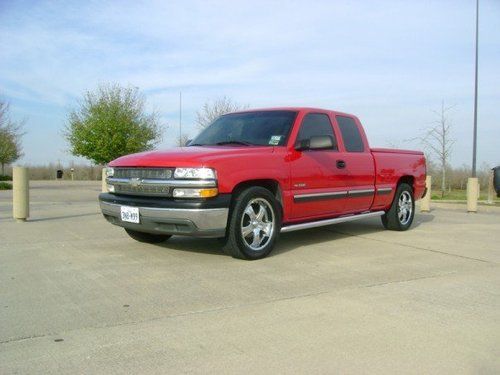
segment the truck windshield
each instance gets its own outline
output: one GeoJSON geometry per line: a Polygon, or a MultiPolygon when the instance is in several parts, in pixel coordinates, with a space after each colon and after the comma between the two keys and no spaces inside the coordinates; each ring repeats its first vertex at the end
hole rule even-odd
{"type": "Polygon", "coordinates": [[[297,113],[294,111],[283,111],[259,111],[238,113],[223,115],[201,132],[188,146],[225,145],[238,145],[251,146],[255,145],[264,146],[281,146],[285,145],[293,123],[297,113]]]}

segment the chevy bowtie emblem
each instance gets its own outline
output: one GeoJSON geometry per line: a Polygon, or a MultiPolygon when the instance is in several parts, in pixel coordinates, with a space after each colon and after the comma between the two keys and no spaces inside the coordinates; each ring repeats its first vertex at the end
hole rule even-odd
{"type": "Polygon", "coordinates": [[[131,178],[129,182],[130,185],[134,187],[137,187],[141,185],[142,184],[142,180],[139,178],[131,178]]]}

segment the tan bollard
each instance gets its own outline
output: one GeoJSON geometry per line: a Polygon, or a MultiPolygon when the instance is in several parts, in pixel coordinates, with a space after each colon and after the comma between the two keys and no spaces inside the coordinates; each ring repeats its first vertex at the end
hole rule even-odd
{"type": "Polygon", "coordinates": [[[107,177],[107,169],[105,166],[102,170],[102,192],[108,192],[106,179],[107,177]]]}
{"type": "Polygon", "coordinates": [[[426,194],[422,199],[420,203],[420,208],[421,212],[430,212],[431,191],[432,180],[432,176],[427,176],[426,179],[426,186],[427,190],[426,194]]]}
{"type": "Polygon", "coordinates": [[[477,212],[478,194],[478,178],[474,177],[470,177],[472,178],[468,178],[467,189],[467,211],[470,212],[477,212]]]}
{"type": "Polygon", "coordinates": [[[488,185],[488,189],[487,204],[494,204],[495,191],[494,186],[494,172],[492,169],[489,174],[488,185]]]}
{"type": "Polygon", "coordinates": [[[18,222],[25,222],[29,215],[29,182],[28,169],[24,167],[13,167],[13,218],[18,222]]]}

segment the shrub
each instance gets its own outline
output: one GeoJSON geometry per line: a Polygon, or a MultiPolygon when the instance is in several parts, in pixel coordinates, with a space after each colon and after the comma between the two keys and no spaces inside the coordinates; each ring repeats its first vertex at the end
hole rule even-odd
{"type": "Polygon", "coordinates": [[[10,183],[4,182],[0,182],[0,190],[10,190],[12,189],[12,185],[10,183]]]}
{"type": "Polygon", "coordinates": [[[5,175],[0,175],[0,181],[12,181],[12,180],[11,176],[5,175]]]}

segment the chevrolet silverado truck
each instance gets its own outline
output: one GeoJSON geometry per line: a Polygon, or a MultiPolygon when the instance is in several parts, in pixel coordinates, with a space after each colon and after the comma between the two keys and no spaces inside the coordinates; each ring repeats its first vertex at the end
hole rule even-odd
{"type": "Polygon", "coordinates": [[[422,152],[417,151],[370,148],[364,129],[356,116],[335,111],[310,108],[276,108],[260,110],[249,110],[223,115],[205,129],[186,146],[164,151],[153,151],[123,156],[111,162],[106,171],[107,192],[99,195],[100,206],[104,217],[111,223],[122,227],[135,240],[150,243],[162,242],[174,235],[221,238],[226,252],[236,258],[252,260],[263,258],[270,253],[281,233],[379,216],[385,229],[404,231],[411,227],[414,216],[416,201],[425,195],[426,162],[422,152]]]}

